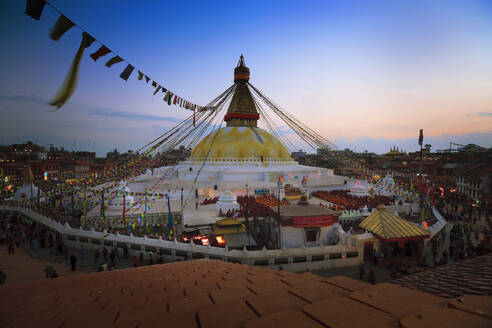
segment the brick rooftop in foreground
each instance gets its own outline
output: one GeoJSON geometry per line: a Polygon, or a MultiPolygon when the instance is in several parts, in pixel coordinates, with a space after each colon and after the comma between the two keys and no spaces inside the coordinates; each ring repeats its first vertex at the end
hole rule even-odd
{"type": "Polygon", "coordinates": [[[492,254],[487,254],[480,256],[430,269],[391,281],[393,283],[398,285],[416,290],[434,294],[442,297],[453,298],[464,295],[483,295],[492,296],[492,254]]]}
{"type": "Polygon", "coordinates": [[[372,327],[492,327],[492,299],[486,296],[467,296],[451,300],[388,283],[373,285],[343,277],[324,278],[308,273],[300,274],[210,260],[196,260],[187,262],[149,266],[116,271],[89,274],[18,284],[0,286],[0,327],[7,327],[137,327],[192,327],[196,328],[215,327],[372,327]]]}

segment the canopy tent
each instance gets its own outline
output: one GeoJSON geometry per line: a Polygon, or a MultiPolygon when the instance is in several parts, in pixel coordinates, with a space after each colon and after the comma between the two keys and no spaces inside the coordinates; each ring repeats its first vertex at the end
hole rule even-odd
{"type": "Polygon", "coordinates": [[[390,212],[383,205],[379,205],[370,215],[359,224],[359,227],[363,228],[377,236],[380,239],[387,242],[401,242],[409,240],[425,239],[430,237],[430,233],[420,228],[390,212]]]}

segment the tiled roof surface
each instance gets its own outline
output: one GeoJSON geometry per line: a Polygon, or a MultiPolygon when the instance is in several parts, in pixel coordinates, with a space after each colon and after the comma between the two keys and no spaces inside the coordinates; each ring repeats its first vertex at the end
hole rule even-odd
{"type": "Polygon", "coordinates": [[[438,322],[440,327],[492,327],[490,298],[453,300],[448,307],[449,300],[388,283],[373,285],[343,277],[324,278],[307,273],[298,274],[218,261],[197,260],[191,261],[90,274],[19,284],[13,284],[0,287],[0,327],[7,327],[173,327],[284,327],[433,327],[438,322]]]}
{"type": "Polygon", "coordinates": [[[386,239],[393,239],[413,237],[422,237],[429,236],[428,232],[395,215],[387,210],[383,205],[379,205],[372,213],[359,224],[359,226],[380,237],[386,239]]]}
{"type": "Polygon", "coordinates": [[[485,295],[492,296],[492,254],[489,254],[445,265],[430,269],[391,281],[391,282],[408,288],[438,295],[442,297],[452,298],[467,294],[472,295],[485,295]]]}

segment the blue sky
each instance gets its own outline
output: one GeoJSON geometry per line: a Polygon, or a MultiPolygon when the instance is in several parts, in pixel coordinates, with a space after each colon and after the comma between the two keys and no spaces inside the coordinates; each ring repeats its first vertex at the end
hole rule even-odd
{"type": "MultiPolygon", "coordinates": [[[[169,89],[196,103],[205,104],[232,84],[233,68],[242,52],[251,71],[251,82],[277,103],[341,148],[386,152],[392,144],[409,151],[417,150],[418,129],[424,128],[426,139],[436,150],[448,147],[450,141],[461,143],[474,142],[488,147],[492,146],[492,1],[230,1],[70,1],[52,0],[53,4],[100,41],[169,89]]],[[[0,143],[18,142],[28,138],[43,144],[53,143],[73,148],[92,148],[102,154],[114,147],[124,150],[138,148],[187,116],[188,112],[164,104],[159,97],[153,97],[151,88],[132,76],[127,83],[118,77],[125,65],[120,63],[109,69],[104,67],[105,57],[95,64],[89,56],[99,45],[89,47],[82,62],[78,88],[69,103],[54,114],[46,104],[56,93],[80,42],[80,31],[73,28],[56,43],[48,38],[48,32],[59,15],[47,6],[40,21],[36,21],[24,14],[25,0],[0,1],[0,39],[3,50],[0,55],[0,143]]]]}

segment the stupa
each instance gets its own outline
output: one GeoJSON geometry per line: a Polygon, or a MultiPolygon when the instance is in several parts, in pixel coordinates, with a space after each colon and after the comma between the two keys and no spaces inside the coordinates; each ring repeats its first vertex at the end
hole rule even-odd
{"type": "Polygon", "coordinates": [[[129,188],[127,183],[125,181],[121,180],[117,190],[118,194],[118,196],[114,198],[111,202],[111,206],[122,206],[124,201],[126,206],[131,206],[135,203],[134,197],[130,194],[131,192],[130,188],[129,188]],[[123,193],[125,193],[125,197],[123,197],[123,193]]]}
{"type": "Polygon", "coordinates": [[[220,194],[216,206],[217,213],[221,212],[225,214],[229,211],[235,210],[239,210],[241,205],[237,202],[237,198],[230,190],[226,190],[220,194]]]}
{"type": "Polygon", "coordinates": [[[275,137],[266,131],[258,127],[260,116],[257,106],[247,84],[250,77],[250,70],[245,64],[244,58],[241,54],[238,64],[234,71],[234,82],[236,87],[224,119],[226,126],[209,134],[200,141],[192,151],[190,158],[180,163],[177,172],[179,180],[194,180],[200,169],[199,181],[251,181],[276,182],[281,177],[285,177],[287,182],[296,178],[334,175],[332,171],[323,168],[304,166],[293,160],[284,145],[275,137]]]}
{"type": "Polygon", "coordinates": [[[38,191],[38,187],[35,186],[33,182],[34,180],[33,174],[31,169],[29,165],[27,165],[23,173],[23,185],[15,192],[14,196],[14,200],[20,201],[23,200],[33,199],[37,198],[38,191]]]}

